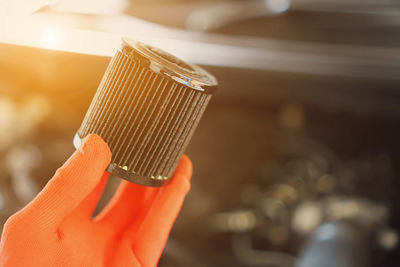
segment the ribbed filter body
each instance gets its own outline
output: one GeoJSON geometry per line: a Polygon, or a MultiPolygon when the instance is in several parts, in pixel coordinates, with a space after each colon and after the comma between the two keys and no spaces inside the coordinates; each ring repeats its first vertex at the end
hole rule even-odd
{"type": "MultiPolygon", "coordinates": [[[[103,138],[109,146],[112,153],[112,162],[107,170],[112,174],[139,184],[153,186],[159,186],[165,183],[172,175],[211,97],[210,91],[204,90],[199,90],[200,86],[195,89],[187,82],[192,79],[170,71],[171,70],[162,66],[162,60],[155,60],[148,55],[141,52],[125,41],[125,43],[112,59],[93,99],[76,137],[79,141],[89,134],[94,133],[103,138]]],[[[195,72],[198,66],[190,65],[185,65],[190,71],[195,72]]],[[[173,57],[173,64],[187,64],[173,57]]],[[[171,61],[170,55],[165,53],[164,60],[171,61]]],[[[146,49],[153,49],[151,46],[142,46],[146,49]]]]}

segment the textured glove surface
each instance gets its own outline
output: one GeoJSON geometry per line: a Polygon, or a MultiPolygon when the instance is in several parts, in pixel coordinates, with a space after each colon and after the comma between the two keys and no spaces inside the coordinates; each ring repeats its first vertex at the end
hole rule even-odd
{"type": "Polygon", "coordinates": [[[123,181],[112,199],[101,213],[96,218],[91,218],[95,208],[108,180],[108,174],[104,172],[111,160],[111,153],[106,143],[98,135],[89,135],[83,144],[60,169],[31,203],[8,219],[4,227],[0,242],[0,267],[42,266],[156,266],[166,242],[173,223],[179,212],[185,196],[190,187],[190,179],[192,172],[191,162],[187,157],[183,156],[170,183],[160,188],[147,187],[123,181]]]}

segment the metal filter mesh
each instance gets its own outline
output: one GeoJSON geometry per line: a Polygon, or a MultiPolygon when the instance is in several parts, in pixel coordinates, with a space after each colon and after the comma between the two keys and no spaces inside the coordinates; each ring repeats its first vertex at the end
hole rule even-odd
{"type": "Polygon", "coordinates": [[[109,172],[120,177],[143,185],[160,186],[171,177],[211,97],[211,94],[197,90],[176,81],[161,71],[157,72],[150,67],[150,61],[146,61],[130,52],[133,47],[122,47],[112,59],[89,108],[77,135],[80,140],[90,133],[96,133],[106,141],[112,151],[112,163],[108,168],[109,172]]]}

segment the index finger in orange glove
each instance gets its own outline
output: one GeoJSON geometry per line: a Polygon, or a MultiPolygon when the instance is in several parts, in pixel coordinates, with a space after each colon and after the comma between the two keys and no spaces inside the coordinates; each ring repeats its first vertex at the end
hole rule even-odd
{"type": "Polygon", "coordinates": [[[37,224],[43,225],[44,222],[48,222],[50,227],[54,230],[59,226],[63,219],[77,209],[86,197],[99,185],[105,169],[111,160],[111,153],[108,147],[100,137],[96,135],[92,135],[83,143],[82,147],[75,151],[68,161],[60,168],[56,172],[54,176],[32,202],[31,202],[23,209],[8,220],[18,224],[20,220],[33,226],[37,224]]]}

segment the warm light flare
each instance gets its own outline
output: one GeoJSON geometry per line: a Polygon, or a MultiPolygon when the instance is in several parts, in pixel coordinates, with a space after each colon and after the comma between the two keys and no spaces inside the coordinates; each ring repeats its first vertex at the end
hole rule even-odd
{"type": "Polygon", "coordinates": [[[60,30],[54,27],[50,26],[42,26],[44,27],[40,28],[40,40],[42,44],[43,47],[48,48],[56,48],[62,41],[61,34],[60,30]]]}

